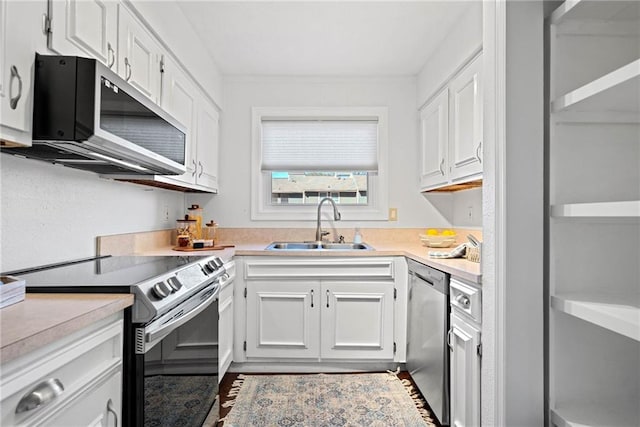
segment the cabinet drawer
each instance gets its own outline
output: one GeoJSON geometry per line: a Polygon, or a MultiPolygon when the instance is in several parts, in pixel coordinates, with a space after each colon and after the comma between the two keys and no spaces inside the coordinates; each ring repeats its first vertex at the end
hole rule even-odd
{"type": "Polygon", "coordinates": [[[392,258],[355,258],[325,259],[313,257],[300,257],[302,258],[277,260],[271,259],[263,259],[247,260],[245,264],[245,279],[305,278],[340,279],[350,278],[365,279],[394,279],[394,263],[392,258]]]}
{"type": "Polygon", "coordinates": [[[0,407],[0,425],[33,425],[40,424],[51,414],[56,412],[72,400],[85,393],[87,386],[101,376],[122,364],[123,327],[122,314],[111,317],[31,353],[22,358],[11,361],[2,367],[1,385],[2,391],[2,401],[0,407]],[[43,383],[48,381],[58,383],[58,391],[46,404],[20,413],[16,413],[19,402],[40,386],[49,391],[50,387],[43,383]]]}

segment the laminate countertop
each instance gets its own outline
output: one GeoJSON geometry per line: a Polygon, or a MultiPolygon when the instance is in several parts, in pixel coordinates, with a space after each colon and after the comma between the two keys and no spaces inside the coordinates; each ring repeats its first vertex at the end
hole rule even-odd
{"type": "Polygon", "coordinates": [[[132,305],[134,298],[132,294],[51,294],[39,293],[35,294],[27,293],[24,301],[0,309],[0,362],[4,363],[21,356],[66,336],[132,305]]]}
{"type": "Polygon", "coordinates": [[[259,243],[249,243],[237,244],[232,248],[210,251],[185,252],[175,251],[170,247],[163,247],[139,253],[135,255],[201,255],[206,256],[215,255],[221,257],[225,262],[236,256],[290,256],[353,257],[403,256],[473,283],[480,285],[482,280],[481,265],[463,258],[445,259],[430,258],[428,254],[431,251],[450,251],[454,247],[442,249],[425,247],[420,244],[392,243],[384,243],[380,244],[365,242],[369,244],[376,250],[372,251],[336,250],[264,250],[271,242],[263,242],[259,243]]]}

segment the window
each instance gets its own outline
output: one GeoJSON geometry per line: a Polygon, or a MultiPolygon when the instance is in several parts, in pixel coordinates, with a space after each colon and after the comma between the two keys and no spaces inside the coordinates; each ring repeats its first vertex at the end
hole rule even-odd
{"type": "Polygon", "coordinates": [[[283,172],[271,172],[271,205],[304,204],[316,205],[323,197],[331,197],[337,205],[367,205],[367,198],[368,172],[341,172],[325,171],[303,172],[283,172]]]}
{"type": "Polygon", "coordinates": [[[252,192],[251,217],[255,220],[315,220],[317,204],[323,197],[331,197],[340,207],[344,220],[387,220],[387,108],[357,108],[254,108],[252,127],[252,192]]]}

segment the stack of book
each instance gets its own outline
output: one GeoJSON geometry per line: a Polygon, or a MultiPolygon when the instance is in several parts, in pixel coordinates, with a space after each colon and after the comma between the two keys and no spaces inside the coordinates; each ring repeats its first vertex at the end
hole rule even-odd
{"type": "Polygon", "coordinates": [[[0,276],[0,308],[14,304],[24,300],[25,296],[25,280],[11,276],[0,276]]]}

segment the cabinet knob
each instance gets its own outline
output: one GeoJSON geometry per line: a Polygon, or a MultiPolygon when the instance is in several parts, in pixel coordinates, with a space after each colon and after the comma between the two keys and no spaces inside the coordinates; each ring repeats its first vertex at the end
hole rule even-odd
{"type": "Polygon", "coordinates": [[[439,168],[441,175],[445,176],[445,172],[443,168],[445,160],[446,159],[442,158],[440,163],[439,168]]]}
{"type": "Polygon", "coordinates": [[[330,292],[328,289],[326,292],[326,306],[328,309],[330,305],[329,304],[330,292]]]}
{"type": "Polygon", "coordinates": [[[38,384],[36,387],[22,397],[17,405],[15,413],[17,414],[25,412],[44,406],[52,401],[64,391],[63,385],[59,379],[55,378],[51,378],[38,384]]]}
{"type": "Polygon", "coordinates": [[[314,291],[312,288],[310,292],[311,300],[311,308],[315,307],[314,306],[314,291]]]}
{"type": "Polygon", "coordinates": [[[22,88],[23,86],[21,77],[16,66],[12,64],[10,71],[11,71],[10,78],[9,86],[10,108],[14,111],[17,107],[22,94],[22,88]],[[18,84],[18,92],[15,98],[12,94],[13,92],[13,80],[17,78],[18,84]]]}
{"type": "Polygon", "coordinates": [[[202,162],[199,161],[198,164],[200,167],[200,172],[198,176],[199,178],[202,177],[203,173],[203,166],[202,162]]]}
{"type": "Polygon", "coordinates": [[[469,308],[471,302],[470,300],[466,295],[460,294],[455,299],[456,302],[465,308],[469,308]]]}

